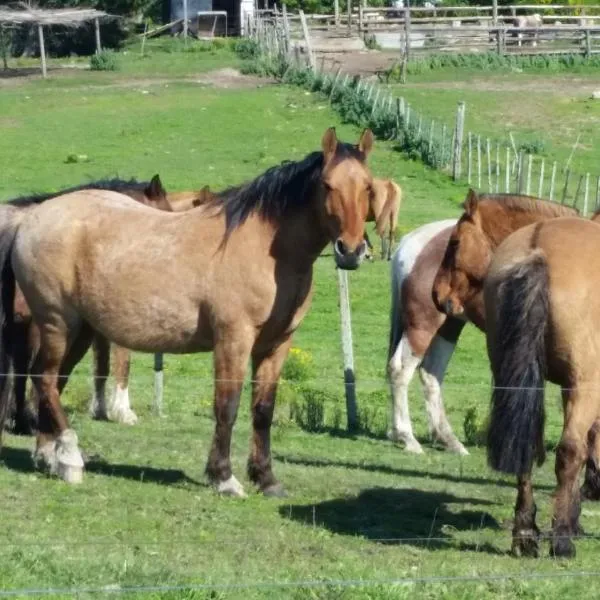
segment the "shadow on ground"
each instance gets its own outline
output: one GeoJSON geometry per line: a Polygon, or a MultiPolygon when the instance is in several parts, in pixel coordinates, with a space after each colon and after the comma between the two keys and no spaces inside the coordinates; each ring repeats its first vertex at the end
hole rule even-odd
{"type": "Polygon", "coordinates": [[[406,545],[432,549],[449,548],[500,555],[504,553],[488,543],[477,544],[458,541],[448,534],[447,530],[470,531],[489,529],[498,530],[502,527],[490,513],[478,510],[450,511],[448,504],[469,504],[490,505],[495,503],[487,500],[458,497],[448,493],[425,491],[412,488],[404,489],[378,487],[366,490],[355,497],[334,499],[314,505],[282,505],[279,510],[281,516],[307,525],[325,528],[333,533],[352,536],[360,536],[381,544],[406,545]]]}

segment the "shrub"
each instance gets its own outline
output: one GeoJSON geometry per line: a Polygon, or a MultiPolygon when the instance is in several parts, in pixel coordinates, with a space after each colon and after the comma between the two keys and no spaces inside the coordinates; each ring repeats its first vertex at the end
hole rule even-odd
{"type": "Polygon", "coordinates": [[[284,380],[299,382],[306,381],[311,378],[314,372],[314,364],[311,354],[298,348],[292,348],[289,353],[283,368],[282,375],[284,380]]]}
{"type": "Polygon", "coordinates": [[[90,69],[93,71],[116,71],[118,68],[118,64],[115,53],[107,50],[91,56],[90,61],[90,69]]]}
{"type": "Polygon", "coordinates": [[[250,38],[240,38],[235,41],[234,46],[234,51],[240,58],[244,60],[248,60],[257,59],[261,54],[260,47],[259,43],[255,40],[250,38]]]}
{"type": "Polygon", "coordinates": [[[481,446],[485,445],[486,437],[487,423],[480,418],[478,409],[472,405],[466,412],[463,423],[464,434],[467,445],[477,446],[481,446]]]}

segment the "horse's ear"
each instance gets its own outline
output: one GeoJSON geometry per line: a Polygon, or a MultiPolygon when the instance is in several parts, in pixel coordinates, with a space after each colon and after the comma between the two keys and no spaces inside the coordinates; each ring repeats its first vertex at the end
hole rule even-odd
{"type": "Polygon", "coordinates": [[[198,197],[194,199],[192,203],[194,207],[199,206],[209,201],[214,197],[210,189],[209,185],[205,185],[199,192],[198,197]]]}
{"type": "Polygon", "coordinates": [[[374,144],[374,137],[371,129],[366,128],[363,132],[359,141],[358,145],[358,149],[367,156],[371,151],[374,144]]]}
{"type": "Polygon", "coordinates": [[[337,149],[338,142],[335,127],[331,127],[326,130],[323,136],[322,141],[322,149],[324,156],[324,164],[327,164],[332,157],[334,156],[337,149]]]}
{"type": "Polygon", "coordinates": [[[163,186],[158,174],[155,174],[152,178],[147,189],[148,195],[154,197],[162,196],[166,195],[166,191],[163,186]]]}
{"type": "Polygon", "coordinates": [[[468,216],[472,218],[476,213],[478,209],[478,197],[476,193],[471,187],[468,192],[465,200],[463,206],[465,212],[468,216]]]}

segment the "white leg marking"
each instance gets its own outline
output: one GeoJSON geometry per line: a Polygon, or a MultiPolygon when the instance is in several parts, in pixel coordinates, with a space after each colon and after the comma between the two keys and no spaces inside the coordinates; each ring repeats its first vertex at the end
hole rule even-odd
{"type": "Polygon", "coordinates": [[[112,420],[123,424],[132,425],[136,424],[138,419],[136,414],[133,411],[130,406],[128,387],[123,388],[117,384],[112,398],[109,410],[109,418],[112,420]]]}
{"type": "Polygon", "coordinates": [[[67,429],[57,438],[56,445],[56,453],[57,475],[66,482],[72,484],[81,483],[83,479],[84,462],[78,446],[78,438],[76,433],[71,429],[67,429]]]}
{"type": "Polygon", "coordinates": [[[392,427],[388,434],[388,438],[394,441],[403,441],[406,445],[406,450],[415,453],[423,453],[423,449],[414,436],[410,419],[408,401],[408,387],[416,369],[421,361],[421,357],[414,355],[407,339],[403,336],[390,361],[389,367],[392,397],[392,427]]]}
{"type": "Polygon", "coordinates": [[[444,409],[441,386],[450,360],[453,354],[456,344],[436,335],[429,347],[419,371],[420,376],[424,389],[426,406],[429,420],[429,427],[432,437],[443,443],[448,450],[463,455],[469,454],[462,444],[455,435],[448,420],[444,409]]]}
{"type": "Polygon", "coordinates": [[[218,482],[217,487],[217,491],[221,494],[233,496],[243,498],[247,497],[243,487],[240,483],[235,476],[231,475],[231,477],[224,481],[218,482]]]}

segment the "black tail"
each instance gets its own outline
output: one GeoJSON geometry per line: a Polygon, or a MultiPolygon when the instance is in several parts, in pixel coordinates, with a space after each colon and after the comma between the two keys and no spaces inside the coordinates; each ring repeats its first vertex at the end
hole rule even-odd
{"type": "Polygon", "coordinates": [[[491,468],[516,475],[530,472],[535,459],[541,464],[544,459],[544,389],[546,370],[546,338],[549,314],[549,279],[547,265],[544,257],[537,255],[513,268],[498,289],[497,306],[498,315],[495,330],[494,346],[490,350],[494,383],[491,416],[487,439],[488,458],[491,468]]]}
{"type": "Polygon", "coordinates": [[[13,344],[14,314],[15,278],[11,263],[11,254],[19,220],[17,216],[8,214],[5,219],[3,212],[0,224],[0,435],[3,430],[12,397],[13,383],[13,344]]]}

